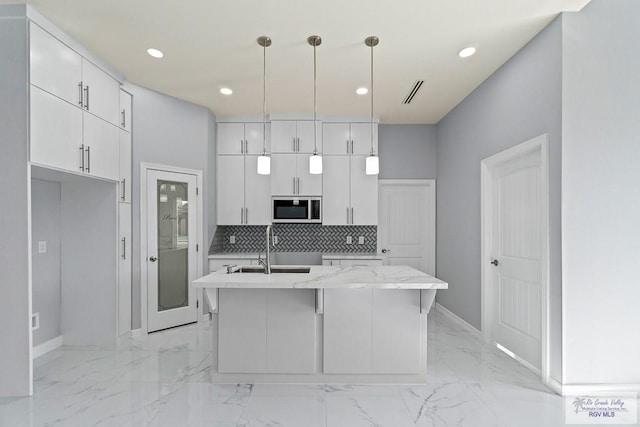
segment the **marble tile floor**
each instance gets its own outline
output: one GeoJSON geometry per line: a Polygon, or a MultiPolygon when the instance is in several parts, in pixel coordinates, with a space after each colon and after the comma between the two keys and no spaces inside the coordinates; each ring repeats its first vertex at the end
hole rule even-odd
{"type": "Polygon", "coordinates": [[[34,363],[34,395],[29,398],[0,398],[0,427],[41,426],[283,426],[349,426],[475,426],[565,426],[563,399],[545,388],[534,374],[498,350],[483,343],[453,322],[436,308],[429,315],[429,381],[420,385],[359,385],[211,384],[208,374],[213,364],[211,333],[212,323],[205,322],[144,336],[123,339],[113,348],[94,348],[64,347],[39,357],[34,363]]]}

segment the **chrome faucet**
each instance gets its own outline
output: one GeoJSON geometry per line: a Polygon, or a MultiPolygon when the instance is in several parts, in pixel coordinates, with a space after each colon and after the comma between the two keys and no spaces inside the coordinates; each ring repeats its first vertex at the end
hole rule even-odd
{"type": "Polygon", "coordinates": [[[263,261],[260,256],[260,252],[258,255],[258,260],[259,264],[263,266],[265,274],[271,274],[271,261],[270,256],[271,242],[273,242],[273,229],[271,224],[266,227],[266,259],[263,261]]]}

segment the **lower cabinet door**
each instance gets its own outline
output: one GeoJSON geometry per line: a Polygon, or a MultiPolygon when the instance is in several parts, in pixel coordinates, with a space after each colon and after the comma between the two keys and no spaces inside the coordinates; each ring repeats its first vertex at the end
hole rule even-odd
{"type": "Polygon", "coordinates": [[[266,350],[267,330],[266,326],[267,312],[267,290],[251,289],[219,289],[218,347],[218,369],[220,373],[267,373],[267,354],[266,350]]]}
{"type": "Polygon", "coordinates": [[[315,372],[316,364],[316,328],[315,289],[274,289],[268,291],[267,330],[267,368],[269,373],[311,374],[315,372]]]}
{"type": "Polygon", "coordinates": [[[131,204],[127,203],[119,203],[119,255],[118,278],[118,335],[131,331],[131,302],[132,280],[132,265],[131,258],[132,254],[131,235],[131,204]]]}
{"type": "Polygon", "coordinates": [[[371,372],[372,338],[372,291],[368,289],[324,289],[324,373],[335,374],[362,374],[371,372]]]}

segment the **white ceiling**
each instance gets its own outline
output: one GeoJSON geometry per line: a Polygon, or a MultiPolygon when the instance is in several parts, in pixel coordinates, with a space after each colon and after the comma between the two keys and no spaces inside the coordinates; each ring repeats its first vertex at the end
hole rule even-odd
{"type": "MultiPolygon", "coordinates": [[[[363,40],[370,35],[380,36],[380,44],[375,49],[375,113],[383,123],[436,123],[561,12],[580,10],[590,0],[333,0],[315,1],[293,0],[29,0],[36,9],[123,73],[129,81],[210,108],[217,116],[262,115],[262,48],[255,42],[258,36],[269,35],[274,43],[267,50],[267,109],[269,113],[313,113],[313,48],[305,41],[309,35],[318,34],[324,40],[318,48],[318,112],[324,114],[369,115],[369,97],[355,95],[356,87],[369,85],[369,51],[363,40]],[[417,78],[426,82],[412,104],[404,106],[401,102],[417,78]],[[468,44],[478,47],[476,55],[467,59],[458,59],[457,52],[468,44]],[[148,47],[158,48],[165,53],[164,59],[153,59],[145,53],[148,47]],[[233,96],[223,96],[218,90],[224,86],[233,88],[233,96]]],[[[0,0],[0,3],[16,3],[11,0],[0,0]]]]}

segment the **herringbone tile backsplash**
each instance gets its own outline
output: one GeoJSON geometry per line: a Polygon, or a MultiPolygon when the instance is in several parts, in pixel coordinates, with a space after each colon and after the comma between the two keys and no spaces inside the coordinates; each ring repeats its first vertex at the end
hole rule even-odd
{"type": "MultiPolygon", "coordinates": [[[[278,239],[278,243],[274,248],[274,252],[328,252],[337,253],[344,252],[375,253],[377,249],[377,226],[326,226],[319,224],[274,224],[274,234],[278,239]],[[347,236],[352,236],[353,244],[346,244],[347,236]],[[357,244],[360,236],[364,237],[364,244],[357,244]]],[[[256,252],[263,251],[265,247],[265,232],[266,226],[218,226],[209,253],[244,252],[256,252]],[[235,236],[235,244],[230,243],[230,236],[235,236]]]]}

